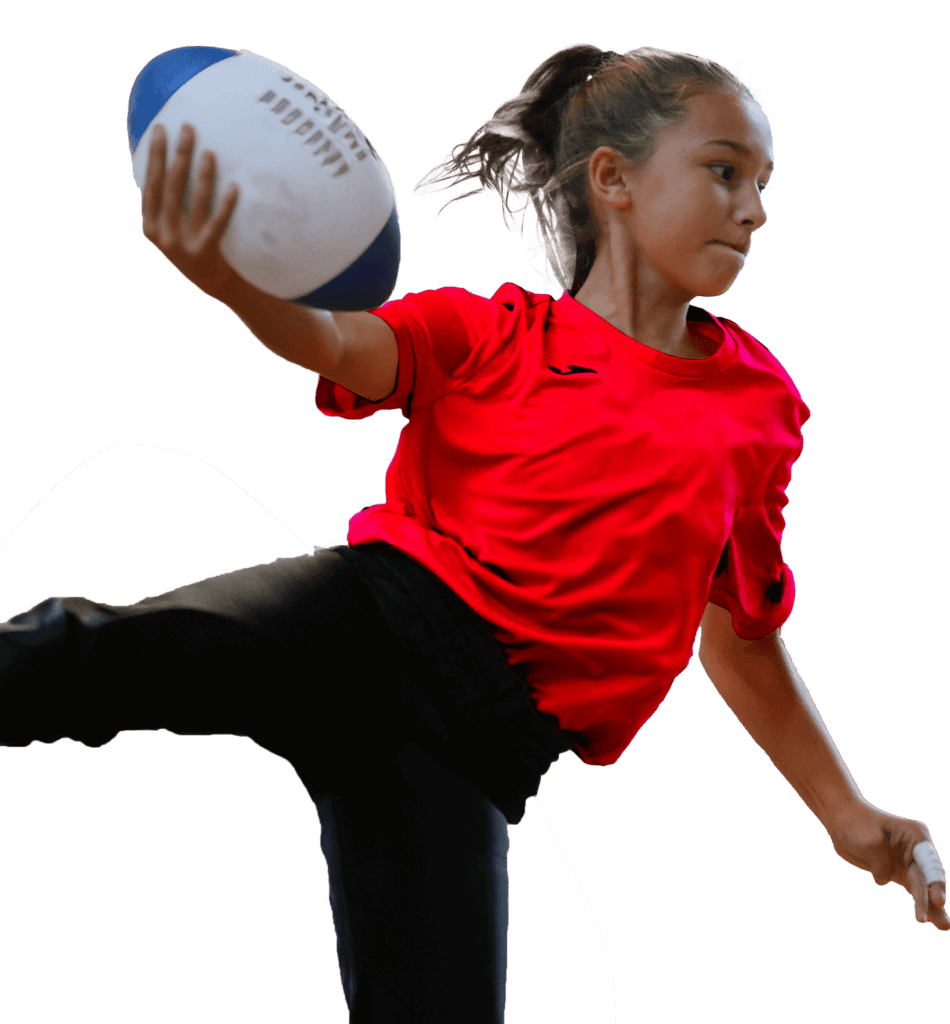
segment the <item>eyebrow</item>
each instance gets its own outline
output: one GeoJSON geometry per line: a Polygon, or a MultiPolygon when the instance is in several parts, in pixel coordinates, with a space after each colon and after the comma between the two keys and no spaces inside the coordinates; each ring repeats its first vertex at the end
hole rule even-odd
{"type": "MultiPolygon", "coordinates": [[[[714,145],[727,146],[744,155],[751,156],[751,151],[744,145],[732,140],[719,139],[721,140],[711,140],[704,145],[714,145]]],[[[767,166],[770,171],[774,170],[774,161],[770,161],[767,166]]]]}

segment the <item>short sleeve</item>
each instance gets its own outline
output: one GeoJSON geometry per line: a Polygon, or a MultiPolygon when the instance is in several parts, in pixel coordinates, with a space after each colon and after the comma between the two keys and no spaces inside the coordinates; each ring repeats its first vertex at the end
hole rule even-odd
{"type": "Polygon", "coordinates": [[[407,420],[413,408],[419,408],[440,397],[457,384],[460,374],[470,363],[473,352],[483,346],[485,339],[498,335],[493,331],[505,310],[490,299],[475,295],[462,288],[447,287],[408,295],[367,311],[384,319],[394,331],[398,348],[398,366],[396,386],[392,394],[377,402],[356,395],[341,385],[321,376],[316,390],[316,403],[319,411],[327,415],[356,419],[365,418],[380,409],[401,409],[407,420]]]}
{"type": "Polygon", "coordinates": [[[760,639],[780,627],[790,616],[794,604],[795,584],[791,569],[782,559],[781,542],[785,524],[782,512],[788,501],[785,491],[791,477],[791,466],[802,450],[779,463],[769,481],[761,502],[739,508],[727,543],[712,580],[708,600],[730,611],[734,630],[744,640],[760,639]]]}

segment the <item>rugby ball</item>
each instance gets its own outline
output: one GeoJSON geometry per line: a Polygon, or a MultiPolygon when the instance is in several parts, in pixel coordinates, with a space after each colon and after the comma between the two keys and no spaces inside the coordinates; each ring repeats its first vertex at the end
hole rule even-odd
{"type": "Polygon", "coordinates": [[[187,209],[201,154],[208,149],[216,155],[216,174],[211,211],[234,182],[239,188],[238,200],[221,243],[221,254],[242,277],[269,294],[311,307],[336,311],[359,311],[378,307],[391,297],[400,263],[400,235],[393,184],[379,155],[354,122],[320,88],[281,65],[247,50],[192,46],[169,50],[152,59],[139,73],[130,92],[127,127],[135,182],[144,190],[153,126],[161,124],[166,135],[166,167],[170,167],[185,122],[194,127],[195,141],[183,208],[187,209]]]}

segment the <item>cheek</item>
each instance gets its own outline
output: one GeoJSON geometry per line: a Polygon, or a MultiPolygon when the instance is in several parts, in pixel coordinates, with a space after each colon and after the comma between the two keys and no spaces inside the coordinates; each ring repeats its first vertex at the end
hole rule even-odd
{"type": "Polygon", "coordinates": [[[695,245],[697,240],[706,241],[716,236],[717,224],[721,230],[723,215],[716,196],[699,189],[694,189],[689,192],[683,192],[669,196],[659,214],[659,226],[664,235],[686,246],[695,245]]]}

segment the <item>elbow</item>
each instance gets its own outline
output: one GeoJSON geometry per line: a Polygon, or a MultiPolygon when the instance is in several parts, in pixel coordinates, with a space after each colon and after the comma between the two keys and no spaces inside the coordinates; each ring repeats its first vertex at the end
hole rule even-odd
{"type": "Polygon", "coordinates": [[[738,655],[756,651],[765,652],[779,643],[781,627],[762,637],[751,640],[744,639],[735,632],[730,611],[709,601],[701,623],[701,640],[699,650],[700,662],[708,672],[708,664],[714,665],[730,661],[738,655]]]}
{"type": "Polygon", "coordinates": [[[707,674],[714,683],[721,679],[724,671],[728,672],[739,664],[750,665],[749,659],[780,660],[785,648],[780,639],[780,628],[762,637],[754,640],[744,640],[738,637],[736,642],[701,642],[698,653],[700,662],[707,674]]]}

